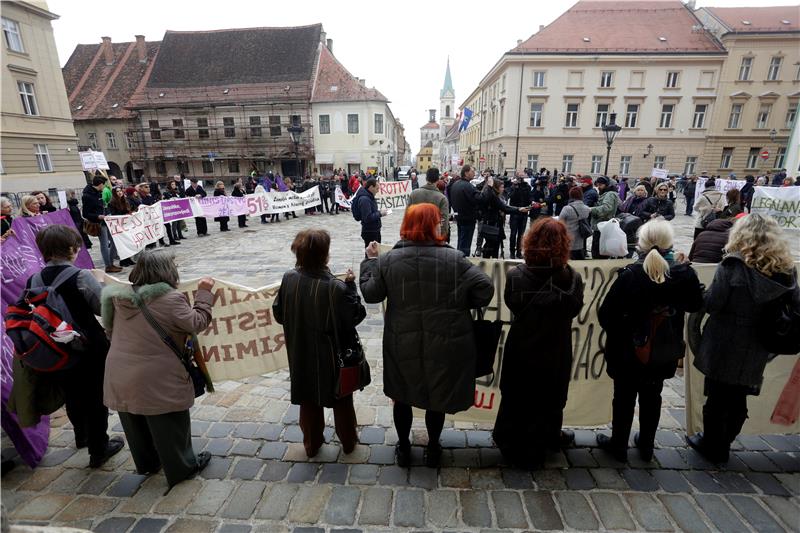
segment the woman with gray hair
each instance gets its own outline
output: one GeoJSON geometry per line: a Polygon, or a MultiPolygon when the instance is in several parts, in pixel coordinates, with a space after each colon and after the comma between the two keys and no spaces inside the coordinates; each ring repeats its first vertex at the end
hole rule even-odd
{"type": "Polygon", "coordinates": [[[105,372],[104,395],[105,404],[118,412],[138,474],[152,474],[163,468],[170,488],[200,471],[209,463],[210,455],[204,452],[196,455],[192,447],[189,409],[194,405],[194,389],[192,380],[182,362],[155,327],[157,323],[176,346],[183,347],[187,336],[205,330],[211,319],[213,278],[204,278],[199,281],[193,307],[184,293],[177,290],[179,278],[173,255],[165,250],[143,250],[129,277],[132,285],[109,285],[102,293],[102,320],[111,341],[105,372]]]}

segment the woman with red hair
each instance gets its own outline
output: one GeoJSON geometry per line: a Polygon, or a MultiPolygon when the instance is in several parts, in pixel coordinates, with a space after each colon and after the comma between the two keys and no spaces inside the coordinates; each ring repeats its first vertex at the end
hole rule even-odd
{"type": "Polygon", "coordinates": [[[562,222],[549,217],[537,220],[522,238],[524,264],[517,266],[507,274],[504,296],[506,304],[513,314],[512,325],[505,345],[500,386],[502,397],[493,433],[495,441],[507,462],[525,468],[538,467],[544,462],[546,451],[568,446],[574,439],[574,432],[560,429],[569,386],[572,357],[572,320],[582,309],[584,285],[581,276],[567,264],[572,243],[567,228],[562,222]]]}
{"type": "Polygon", "coordinates": [[[401,239],[392,250],[378,257],[378,244],[372,241],[366,249],[366,259],[361,263],[360,288],[365,301],[371,304],[386,301],[385,322],[383,340],[384,392],[394,403],[393,415],[398,436],[397,461],[400,467],[409,467],[411,456],[410,433],[413,406],[424,410],[429,439],[425,462],[430,467],[438,466],[441,455],[440,437],[446,412],[451,414],[468,409],[474,404],[475,384],[476,350],[470,310],[488,305],[494,294],[493,282],[478,267],[472,264],[457,250],[445,244],[441,229],[441,214],[437,206],[426,202],[407,207],[400,231],[401,239]]]}

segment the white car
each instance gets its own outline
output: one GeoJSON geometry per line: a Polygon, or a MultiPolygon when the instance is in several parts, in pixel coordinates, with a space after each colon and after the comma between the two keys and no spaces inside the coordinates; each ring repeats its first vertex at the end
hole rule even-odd
{"type": "Polygon", "coordinates": [[[411,166],[401,166],[398,175],[398,179],[408,179],[409,177],[409,172],[411,168],[411,166]]]}

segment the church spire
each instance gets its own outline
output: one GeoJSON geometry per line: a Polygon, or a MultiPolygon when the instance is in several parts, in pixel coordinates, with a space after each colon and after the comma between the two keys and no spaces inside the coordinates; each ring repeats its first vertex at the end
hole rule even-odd
{"type": "Polygon", "coordinates": [[[448,55],[446,73],[443,87],[440,92],[440,98],[443,98],[447,92],[454,94],[454,88],[453,90],[451,75],[449,61],[449,57],[448,55]]]}

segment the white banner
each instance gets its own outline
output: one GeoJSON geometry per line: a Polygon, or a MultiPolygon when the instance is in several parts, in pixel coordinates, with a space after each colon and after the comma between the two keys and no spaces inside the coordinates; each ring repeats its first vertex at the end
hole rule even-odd
{"type": "Polygon", "coordinates": [[[345,196],[340,186],[337,185],[335,188],[335,200],[338,205],[347,209],[351,209],[351,205],[353,196],[349,198],[345,197],[345,196]]]}
{"type": "Polygon", "coordinates": [[[776,219],[779,225],[786,230],[800,231],[800,187],[794,186],[775,188],[777,187],[757,186],[755,190],[752,202],[752,207],[751,212],[770,216],[776,219]]]}
{"type": "Polygon", "coordinates": [[[667,179],[668,175],[668,171],[666,169],[652,168],[651,173],[651,177],[654,177],[660,179],[667,179]]]}
{"type": "Polygon", "coordinates": [[[146,245],[156,242],[165,235],[162,209],[159,202],[151,206],[141,205],[136,212],[130,215],[118,216],[106,216],[105,220],[117,250],[120,259],[126,259],[143,250],[146,245]]]}
{"type": "Polygon", "coordinates": [[[98,169],[109,170],[109,166],[103,152],[89,150],[85,152],[79,152],[79,157],[80,157],[83,170],[88,171],[96,170],[98,169]]]}
{"type": "MultiPolygon", "coordinates": [[[[300,193],[289,191],[282,192],[278,191],[271,191],[265,192],[262,196],[266,196],[266,202],[258,202],[253,205],[259,210],[254,212],[250,202],[248,202],[249,215],[271,214],[288,212],[298,210],[305,210],[316,206],[321,205],[322,201],[319,193],[319,186],[315,186],[305,191],[300,193]]],[[[245,197],[257,197],[260,195],[252,194],[245,197]]]]}
{"type": "MultiPolygon", "coordinates": [[[[378,182],[379,189],[378,193],[375,197],[379,209],[404,209],[408,203],[412,189],[411,180],[402,180],[398,181],[378,182]]],[[[350,210],[352,201],[356,193],[352,194],[348,200],[345,196],[338,185],[335,190],[335,196],[337,204],[350,210]]]]}
{"type": "MultiPolygon", "coordinates": [[[[743,180],[715,179],[715,185],[714,190],[720,191],[725,194],[732,189],[741,189],[747,182],[743,180]]],[[[700,198],[705,190],[705,183],[708,178],[699,177],[696,185],[694,201],[695,202],[700,198]]],[[[726,201],[724,205],[728,205],[726,201]]]]}

